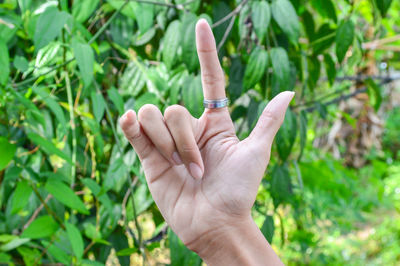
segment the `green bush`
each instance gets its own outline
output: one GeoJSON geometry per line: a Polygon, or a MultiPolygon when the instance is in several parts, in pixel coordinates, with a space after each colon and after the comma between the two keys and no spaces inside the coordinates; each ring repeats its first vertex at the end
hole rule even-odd
{"type": "MultiPolygon", "coordinates": [[[[118,260],[121,265],[162,262],[167,249],[171,250],[168,261],[173,265],[200,265],[200,259],[188,250],[167,227],[148,190],[138,158],[117,125],[118,119],[127,109],[137,110],[146,103],[153,103],[163,110],[171,104],[183,104],[197,118],[203,111],[200,72],[195,46],[195,23],[200,18],[206,18],[213,27],[222,65],[227,75],[227,94],[231,101],[230,110],[240,139],[247,136],[267,102],[282,90],[296,90],[297,96],[276,139],[269,171],[265,176],[254,209],[254,217],[269,241],[276,245],[284,261],[301,264],[342,264],[347,258],[325,241],[327,234],[348,233],[354,222],[362,220],[363,214],[378,206],[381,200],[376,192],[385,189],[379,173],[372,179],[360,178],[358,170],[344,168],[341,162],[314,149],[310,142],[317,131],[317,120],[335,120],[337,97],[348,93],[352,81],[335,83],[347,76],[358,77],[368,65],[385,61],[398,69],[399,55],[388,57],[385,52],[372,53],[365,44],[395,34],[400,6],[399,1],[384,0],[323,0],[202,1],[198,0],[108,0],[56,1],[4,0],[0,5],[0,263],[35,265],[52,263],[90,265],[102,265],[111,260],[118,260]]],[[[383,95],[380,85],[371,79],[366,84],[370,102],[366,104],[379,110],[383,95]]],[[[394,263],[396,256],[386,256],[386,262],[394,263]]],[[[396,134],[398,130],[391,128],[388,134],[396,134]]]]}

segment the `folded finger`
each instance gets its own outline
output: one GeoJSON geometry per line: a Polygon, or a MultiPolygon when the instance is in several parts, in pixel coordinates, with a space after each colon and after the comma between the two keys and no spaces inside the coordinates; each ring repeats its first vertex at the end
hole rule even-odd
{"type": "Polygon", "coordinates": [[[126,137],[133,147],[141,160],[145,159],[151,152],[153,150],[154,146],[143,132],[141,127],[136,117],[136,113],[132,110],[128,110],[121,118],[120,121],[120,125],[126,137]]]}
{"type": "Polygon", "coordinates": [[[204,167],[200,151],[197,144],[193,131],[195,120],[190,114],[184,107],[178,105],[174,105],[167,108],[164,115],[165,120],[171,134],[174,140],[176,147],[181,158],[191,175],[196,179],[200,179],[203,175],[204,171],[204,167]]]}
{"type": "Polygon", "coordinates": [[[139,111],[138,115],[140,123],[144,131],[148,137],[154,145],[167,160],[174,164],[178,165],[182,164],[182,161],[177,153],[174,141],[165,123],[164,118],[162,114],[158,108],[154,105],[150,104],[145,104],[139,111]]]}

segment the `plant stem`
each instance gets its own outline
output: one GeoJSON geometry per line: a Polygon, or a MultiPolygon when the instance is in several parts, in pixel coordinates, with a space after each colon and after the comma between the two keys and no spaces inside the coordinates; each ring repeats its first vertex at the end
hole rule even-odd
{"type": "Polygon", "coordinates": [[[72,154],[71,181],[71,187],[73,187],[75,182],[76,176],[76,160],[77,146],[76,129],[74,115],[74,109],[73,98],[70,81],[69,77],[67,72],[64,72],[64,73],[66,84],[67,95],[69,108],[70,121],[72,136],[72,154]]]}
{"type": "MultiPolygon", "coordinates": [[[[131,191],[131,196],[133,212],[135,226],[136,226],[138,234],[138,241],[140,253],[141,253],[143,258],[143,262],[147,261],[146,260],[146,257],[143,245],[142,234],[142,230],[140,226],[139,222],[137,218],[137,214],[133,190],[133,183],[131,178],[129,178],[130,185],[131,191]]],[[[121,143],[120,143],[112,117],[110,110],[107,103],[105,104],[106,116],[109,121],[115,140],[120,152],[121,156],[123,155],[123,151],[121,143]]],[[[98,85],[95,81],[94,83],[97,91],[97,93],[102,93],[101,92],[98,85]]]]}
{"type": "Polygon", "coordinates": [[[51,210],[45,201],[41,196],[39,192],[35,186],[34,184],[30,184],[35,194],[39,199],[40,201],[43,205],[46,210],[59,224],[61,228],[65,230],[65,226],[63,225],[63,221],[59,218],[53,210],[51,210]]]}

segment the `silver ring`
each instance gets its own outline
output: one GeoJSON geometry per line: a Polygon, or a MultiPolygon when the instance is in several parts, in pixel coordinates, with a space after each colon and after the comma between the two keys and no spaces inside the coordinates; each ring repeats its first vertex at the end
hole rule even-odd
{"type": "Polygon", "coordinates": [[[218,108],[222,108],[228,106],[229,101],[228,98],[222,98],[224,99],[212,100],[205,100],[204,99],[203,104],[205,108],[213,109],[218,108]]]}

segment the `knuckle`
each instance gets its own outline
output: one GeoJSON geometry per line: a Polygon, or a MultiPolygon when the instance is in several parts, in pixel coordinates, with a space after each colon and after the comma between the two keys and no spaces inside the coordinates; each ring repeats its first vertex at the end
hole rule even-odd
{"type": "Polygon", "coordinates": [[[173,122],[178,120],[181,119],[182,116],[186,115],[186,110],[183,106],[177,105],[173,105],[168,107],[167,107],[164,113],[165,122],[166,121],[173,122]]]}
{"type": "Polygon", "coordinates": [[[172,154],[174,150],[174,146],[172,145],[170,144],[172,143],[167,142],[163,142],[158,144],[160,151],[161,149],[164,153],[171,154],[172,154]]]}
{"type": "Polygon", "coordinates": [[[280,116],[268,110],[266,110],[263,112],[263,116],[265,120],[270,120],[272,122],[281,124],[283,121],[284,120],[280,118],[280,116]]]}
{"type": "Polygon", "coordinates": [[[151,104],[145,104],[145,105],[141,107],[138,113],[138,117],[140,121],[143,121],[151,119],[159,112],[159,110],[155,105],[151,104]]]}
{"type": "Polygon", "coordinates": [[[202,78],[204,85],[213,86],[218,85],[222,85],[224,84],[224,80],[222,72],[222,70],[215,73],[209,72],[205,72],[202,74],[202,78]]]}
{"type": "Polygon", "coordinates": [[[198,148],[194,146],[187,144],[181,144],[179,147],[179,151],[183,156],[184,157],[191,157],[197,152],[198,148]]]}

